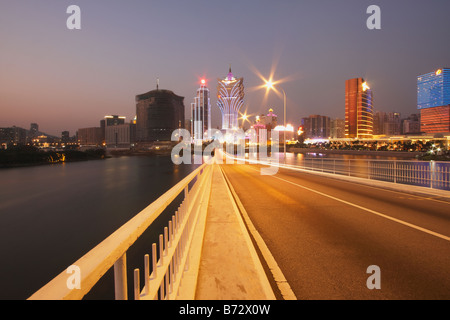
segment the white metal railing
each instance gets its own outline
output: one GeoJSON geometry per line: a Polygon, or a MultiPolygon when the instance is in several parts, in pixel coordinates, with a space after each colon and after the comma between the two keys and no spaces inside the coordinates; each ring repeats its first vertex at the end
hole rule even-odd
{"type": "Polygon", "coordinates": [[[205,208],[204,201],[209,201],[209,197],[204,196],[210,189],[211,173],[211,166],[205,163],[181,181],[81,258],[72,265],[80,269],[80,286],[72,289],[68,284],[69,274],[65,271],[60,274],[31,296],[28,300],[61,300],[65,299],[80,300],[86,295],[110,268],[114,266],[115,300],[128,300],[126,252],[152,223],[178,196],[184,192],[184,199],[159,238],[159,245],[152,243],[151,262],[148,253],[144,257],[145,266],[144,274],[144,289],[140,289],[140,269],[134,269],[134,299],[176,299],[183,274],[189,267],[188,251],[193,238],[195,225],[201,213],[201,208],[205,208]],[[188,188],[192,182],[192,188],[188,188]]]}
{"type": "Polygon", "coordinates": [[[450,190],[450,163],[446,162],[426,161],[396,160],[348,159],[307,158],[299,160],[296,160],[295,164],[289,164],[285,167],[300,168],[306,170],[323,172],[369,179],[378,180],[402,184],[409,184],[437,189],[450,190]]]}

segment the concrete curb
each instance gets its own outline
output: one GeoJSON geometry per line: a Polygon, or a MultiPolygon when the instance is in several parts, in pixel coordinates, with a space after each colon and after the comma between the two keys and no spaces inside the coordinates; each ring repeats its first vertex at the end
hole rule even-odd
{"type": "Polygon", "coordinates": [[[206,230],[203,243],[195,300],[275,300],[276,298],[253,243],[223,174],[219,165],[214,165],[213,171],[211,196],[206,223],[206,230]]]}
{"type": "Polygon", "coordinates": [[[255,241],[265,261],[282,296],[284,300],[297,300],[297,298],[286,279],[273,256],[259,233],[253,224],[238,196],[233,187],[222,168],[221,169],[222,173],[226,181],[231,194],[235,201],[241,216],[241,220],[244,219],[249,232],[255,241]]]}

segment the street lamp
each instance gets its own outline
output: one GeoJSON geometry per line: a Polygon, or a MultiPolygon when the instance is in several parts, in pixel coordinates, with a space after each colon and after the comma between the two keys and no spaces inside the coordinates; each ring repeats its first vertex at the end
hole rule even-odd
{"type": "MultiPolygon", "coordinates": [[[[283,128],[284,126],[283,135],[283,140],[284,158],[284,163],[286,163],[286,95],[285,91],[281,88],[280,89],[283,93],[283,97],[284,113],[284,117],[283,128]]],[[[274,88],[274,84],[270,79],[269,81],[265,81],[266,83],[265,85],[267,89],[276,89],[274,88]]]]}

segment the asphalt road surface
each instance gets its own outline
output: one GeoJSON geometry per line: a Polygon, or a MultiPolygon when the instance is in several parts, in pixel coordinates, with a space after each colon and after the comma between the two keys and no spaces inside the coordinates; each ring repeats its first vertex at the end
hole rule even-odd
{"type": "Polygon", "coordinates": [[[223,164],[222,167],[254,225],[270,251],[296,296],[300,300],[365,299],[450,299],[450,203],[443,198],[418,196],[305,173],[280,169],[276,175],[262,176],[258,165],[223,164]],[[368,289],[368,285],[380,284],[380,288],[368,289]],[[371,266],[377,266],[380,270],[368,269],[371,266]]]}

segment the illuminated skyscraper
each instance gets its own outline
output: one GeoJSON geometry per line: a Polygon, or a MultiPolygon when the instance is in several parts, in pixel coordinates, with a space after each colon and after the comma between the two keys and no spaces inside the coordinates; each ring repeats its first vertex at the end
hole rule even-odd
{"type": "Polygon", "coordinates": [[[243,105],[244,101],[244,91],[243,78],[235,78],[232,72],[230,66],[228,75],[223,79],[218,79],[217,94],[218,102],[218,106],[221,111],[222,115],[222,130],[231,130],[239,128],[238,120],[239,116],[239,111],[243,105]]]}
{"type": "Polygon", "coordinates": [[[361,78],[346,80],[345,105],[345,138],[372,138],[373,132],[373,103],[372,92],[366,82],[361,78]]]}
{"type": "Polygon", "coordinates": [[[417,77],[418,109],[424,109],[434,107],[442,106],[450,104],[450,68],[443,68],[417,77]]]}
{"type": "Polygon", "coordinates": [[[206,86],[206,81],[202,78],[200,88],[197,89],[197,93],[193,103],[191,103],[191,133],[195,143],[204,140],[209,140],[210,136],[209,137],[211,126],[211,113],[210,94],[209,90],[206,86]],[[204,135],[206,133],[207,134],[206,139],[204,135]]]}
{"type": "Polygon", "coordinates": [[[417,89],[418,109],[420,110],[421,118],[421,131],[427,133],[445,133],[450,132],[450,68],[443,68],[417,77],[417,89]]]}

